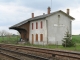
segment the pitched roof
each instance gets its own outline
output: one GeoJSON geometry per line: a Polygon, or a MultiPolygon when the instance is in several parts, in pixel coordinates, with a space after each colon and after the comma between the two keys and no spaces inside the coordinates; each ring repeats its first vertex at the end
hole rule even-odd
{"type": "Polygon", "coordinates": [[[57,13],[60,12],[64,14],[73,20],[76,19],[71,16],[67,14],[61,10],[58,11],[54,12],[53,12],[49,14],[42,15],[34,17],[35,18],[30,18],[21,22],[10,27],[9,28],[9,29],[13,29],[18,27],[30,21],[36,20],[39,19],[43,19],[47,17],[57,13]]]}

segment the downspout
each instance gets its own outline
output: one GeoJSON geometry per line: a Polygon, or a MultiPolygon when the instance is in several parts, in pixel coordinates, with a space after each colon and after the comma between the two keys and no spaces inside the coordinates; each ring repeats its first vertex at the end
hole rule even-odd
{"type": "Polygon", "coordinates": [[[47,45],[48,43],[48,20],[46,20],[46,31],[47,41],[47,45]]]}
{"type": "Polygon", "coordinates": [[[72,38],[72,21],[70,19],[70,30],[71,40],[72,38]]]}

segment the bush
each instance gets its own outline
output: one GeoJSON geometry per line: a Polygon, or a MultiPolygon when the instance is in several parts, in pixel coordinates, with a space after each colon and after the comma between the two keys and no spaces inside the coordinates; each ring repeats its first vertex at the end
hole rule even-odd
{"type": "Polygon", "coordinates": [[[72,40],[71,38],[71,34],[68,33],[70,32],[66,32],[66,34],[62,41],[63,43],[62,42],[63,47],[70,47],[75,46],[75,44],[72,40]]]}

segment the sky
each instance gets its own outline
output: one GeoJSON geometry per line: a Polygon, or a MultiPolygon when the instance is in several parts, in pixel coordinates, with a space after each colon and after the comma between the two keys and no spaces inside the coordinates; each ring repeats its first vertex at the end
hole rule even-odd
{"type": "Polygon", "coordinates": [[[29,18],[31,18],[31,13],[33,12],[35,16],[42,15],[43,13],[47,13],[47,9],[50,5],[51,9],[51,13],[52,12],[56,11],[61,10],[65,12],[66,12],[66,9],[69,8],[70,10],[70,15],[74,17],[75,19],[76,20],[72,21],[72,33],[73,35],[80,34],[80,0],[52,0],[52,3],[51,0],[0,0],[0,31],[5,30],[11,32],[9,33],[17,34],[17,32],[18,31],[9,29],[9,27],[14,25],[29,18]]]}

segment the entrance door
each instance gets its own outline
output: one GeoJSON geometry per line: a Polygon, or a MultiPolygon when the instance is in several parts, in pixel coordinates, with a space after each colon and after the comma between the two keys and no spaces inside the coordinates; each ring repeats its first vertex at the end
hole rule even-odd
{"type": "Polygon", "coordinates": [[[32,45],[34,42],[34,35],[32,33],[32,45]]]}

